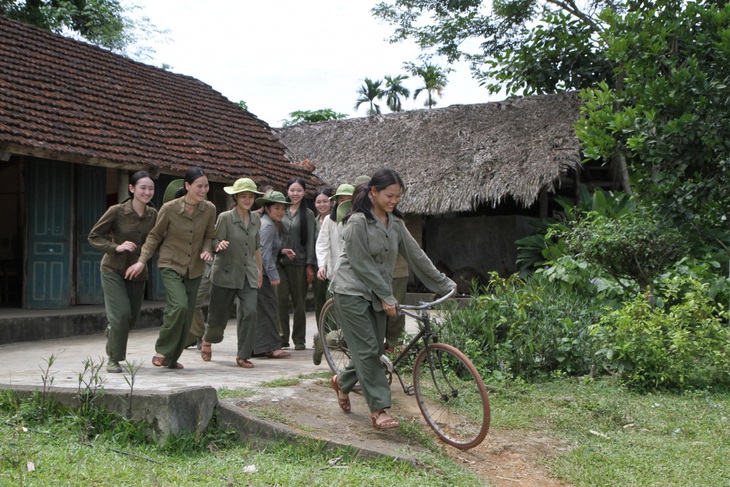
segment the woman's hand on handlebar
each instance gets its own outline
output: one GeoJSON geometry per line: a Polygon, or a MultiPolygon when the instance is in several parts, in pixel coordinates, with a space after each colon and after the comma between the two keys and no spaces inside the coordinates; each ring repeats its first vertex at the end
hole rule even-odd
{"type": "Polygon", "coordinates": [[[392,305],[382,300],[381,301],[382,307],[387,316],[396,316],[398,312],[398,304],[396,301],[396,303],[392,305]]]}

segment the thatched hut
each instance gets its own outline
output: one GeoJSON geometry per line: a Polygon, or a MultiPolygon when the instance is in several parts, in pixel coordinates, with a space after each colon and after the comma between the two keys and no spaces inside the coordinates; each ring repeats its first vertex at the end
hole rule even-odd
{"type": "Polygon", "coordinates": [[[370,174],[379,168],[389,166],[399,172],[408,188],[399,208],[410,215],[411,229],[418,235],[422,233],[423,245],[432,258],[453,270],[470,269],[481,275],[493,270],[508,274],[515,270],[515,240],[530,232],[528,218],[548,215],[550,196],[568,183],[572,187],[575,173],[581,162],[581,152],[573,126],[579,116],[579,101],[574,93],[528,97],[475,105],[456,105],[441,109],[411,111],[377,116],[299,125],[278,130],[280,139],[287,147],[293,160],[310,159],[318,176],[332,185],[351,181],[360,174],[370,174]]]}

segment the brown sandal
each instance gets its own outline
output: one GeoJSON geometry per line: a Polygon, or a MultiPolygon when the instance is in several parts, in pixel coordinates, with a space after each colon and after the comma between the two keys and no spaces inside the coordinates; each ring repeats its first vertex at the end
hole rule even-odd
{"type": "Polygon", "coordinates": [[[201,346],[201,352],[200,350],[202,360],[207,362],[211,361],[212,357],[212,351],[211,344],[210,342],[202,341],[201,346]]]}
{"type": "Polygon", "coordinates": [[[292,354],[288,352],[280,349],[273,351],[264,353],[266,357],[272,359],[280,359],[289,358],[292,354]]]}
{"type": "Polygon", "coordinates": [[[239,357],[236,357],[236,362],[239,367],[246,368],[253,368],[254,364],[250,361],[246,359],[243,359],[239,357]]]}
{"type": "Polygon", "coordinates": [[[330,379],[330,383],[331,387],[335,390],[339,407],[346,413],[351,413],[351,405],[350,401],[349,396],[344,399],[340,398],[340,394],[345,394],[341,390],[338,383],[337,374],[330,379]]]}
{"type": "Polygon", "coordinates": [[[174,363],[174,367],[170,367],[165,357],[160,355],[155,355],[152,359],[152,364],[157,367],[166,367],[176,369],[183,369],[184,367],[182,363],[176,362],[174,363]]]}
{"type": "Polygon", "coordinates": [[[372,413],[370,417],[373,425],[376,429],[382,430],[396,428],[400,426],[399,422],[388,416],[387,412],[382,409],[373,413],[372,413]],[[378,423],[378,419],[383,415],[387,416],[386,418],[379,422],[378,423]]]}

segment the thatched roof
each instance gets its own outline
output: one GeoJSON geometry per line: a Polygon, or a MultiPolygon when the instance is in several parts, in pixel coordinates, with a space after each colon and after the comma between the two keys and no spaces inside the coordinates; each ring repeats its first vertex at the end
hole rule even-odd
{"type": "Polygon", "coordinates": [[[442,109],[420,110],[369,117],[298,125],[277,130],[281,140],[289,149],[294,160],[310,159],[316,167],[315,172],[321,179],[333,185],[353,181],[359,174],[371,174],[381,167],[392,167],[400,174],[409,189],[399,208],[408,213],[433,214],[473,210],[483,203],[496,205],[509,196],[525,207],[534,203],[543,189],[554,190],[562,173],[579,166],[581,155],[573,125],[579,116],[579,101],[574,93],[563,94],[528,97],[483,104],[450,106],[442,109]]]}
{"type": "Polygon", "coordinates": [[[0,160],[6,160],[13,154],[130,170],[147,169],[172,174],[183,174],[191,166],[202,167],[212,181],[228,183],[241,176],[251,177],[259,184],[267,183],[282,186],[292,177],[302,177],[313,187],[321,182],[308,171],[287,159],[285,149],[267,124],[197,79],[133,61],[100,48],[61,36],[0,16],[0,160]]]}

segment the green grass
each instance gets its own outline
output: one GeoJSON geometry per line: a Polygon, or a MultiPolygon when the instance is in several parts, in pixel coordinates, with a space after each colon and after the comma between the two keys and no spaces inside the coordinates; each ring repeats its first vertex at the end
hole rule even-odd
{"type": "Polygon", "coordinates": [[[263,447],[235,443],[235,433],[222,430],[214,424],[204,435],[186,435],[169,439],[165,445],[147,443],[134,436],[98,431],[99,435],[90,438],[72,411],[52,408],[41,420],[34,412],[39,404],[31,400],[18,401],[6,392],[0,392],[0,485],[75,485],[120,486],[302,485],[313,486],[348,485],[356,486],[389,485],[396,483],[400,486],[482,485],[481,481],[446,458],[435,455],[423,458],[418,465],[389,459],[365,460],[358,458],[355,449],[327,451],[325,442],[312,441],[301,444],[278,443],[263,447]],[[19,426],[25,423],[34,423],[31,427],[19,426]]]}
{"type": "MultiPolygon", "coordinates": [[[[449,485],[481,485],[480,481],[440,454],[439,442],[432,437],[436,448],[417,465],[383,459],[369,462],[358,458],[353,450],[326,452],[323,444],[315,441],[294,445],[282,442],[259,448],[235,442],[236,434],[212,426],[205,434],[176,437],[164,445],[146,443],[135,426],[98,413],[92,428],[89,418],[80,418],[72,412],[42,402],[40,396],[21,402],[0,391],[0,485],[163,485],[387,485],[412,486],[449,485]],[[248,474],[244,469],[255,465],[256,471],[248,474]]],[[[531,435],[534,430],[548,435],[571,448],[545,461],[551,475],[575,486],[637,485],[686,486],[730,485],[730,471],[725,464],[730,455],[730,391],[638,394],[622,388],[610,379],[590,381],[563,378],[539,384],[507,383],[490,394],[492,409],[492,433],[509,430],[531,435]]],[[[405,424],[402,434],[424,443],[419,432],[405,424]]]]}
{"type": "Polygon", "coordinates": [[[289,387],[298,385],[301,381],[297,378],[282,378],[278,379],[275,379],[271,381],[262,382],[260,387],[268,387],[272,388],[277,387],[289,387]]]}
{"type": "Polygon", "coordinates": [[[239,398],[245,398],[252,397],[256,395],[256,391],[252,389],[231,389],[224,387],[217,390],[217,394],[219,399],[239,398]]]}
{"type": "Polygon", "coordinates": [[[328,369],[328,370],[320,372],[316,372],[307,374],[300,374],[298,377],[301,379],[325,379],[329,380],[332,376],[332,372],[328,369]]]}
{"type": "Polygon", "coordinates": [[[639,394],[630,392],[608,380],[589,382],[572,379],[561,379],[553,382],[531,385],[512,384],[492,394],[492,427],[503,429],[546,430],[551,436],[567,441],[572,450],[549,460],[551,474],[577,486],[636,485],[688,486],[697,485],[730,485],[730,472],[725,461],[730,455],[730,393],[688,392],[681,394],[639,394]]]}

